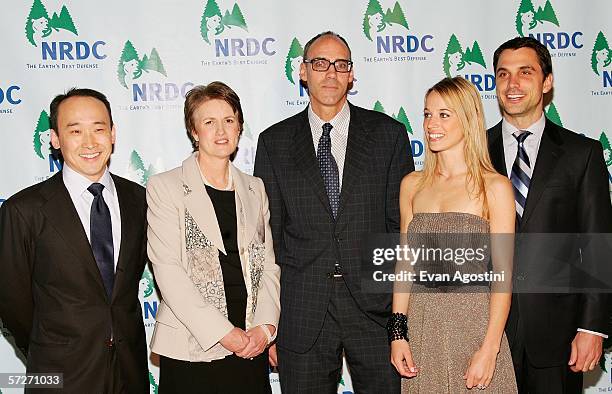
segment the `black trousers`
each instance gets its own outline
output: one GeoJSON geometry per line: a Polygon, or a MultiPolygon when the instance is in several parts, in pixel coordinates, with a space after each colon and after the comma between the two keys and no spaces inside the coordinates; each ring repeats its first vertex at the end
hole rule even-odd
{"type": "Polygon", "coordinates": [[[268,352],[264,352],[252,360],[241,358],[233,354],[223,359],[210,362],[192,362],[172,359],[164,356],[160,356],[160,382],[158,390],[158,394],[198,394],[202,393],[221,394],[249,393],[260,394],[271,394],[269,375],[268,352]]]}
{"type": "Polygon", "coordinates": [[[583,391],[583,374],[572,372],[567,364],[543,368],[534,366],[530,361],[524,346],[524,333],[519,329],[511,346],[511,350],[519,394],[581,394],[583,391]]]}
{"type": "Polygon", "coordinates": [[[344,354],[348,363],[354,392],[360,394],[374,393],[379,394],[400,392],[400,378],[390,362],[390,350],[385,329],[365,315],[359,308],[342,278],[335,278],[334,283],[334,292],[330,301],[322,329],[313,347],[304,354],[294,353],[278,345],[279,378],[283,394],[300,393],[314,393],[318,394],[337,393],[342,371],[342,355],[344,354]]]}

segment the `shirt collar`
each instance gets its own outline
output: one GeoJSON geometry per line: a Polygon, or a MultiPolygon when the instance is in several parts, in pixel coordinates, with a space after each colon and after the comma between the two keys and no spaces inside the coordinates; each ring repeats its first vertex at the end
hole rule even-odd
{"type": "MultiPolygon", "coordinates": [[[[83,175],[74,170],[66,163],[64,163],[62,171],[62,177],[65,185],[71,195],[83,195],[84,192],[91,194],[87,189],[93,182],[83,175]]],[[[105,189],[113,195],[115,195],[115,188],[107,166],[104,172],[100,179],[96,182],[104,185],[105,189]]]]}
{"type": "MultiPolygon", "coordinates": [[[[538,141],[543,134],[546,122],[546,119],[543,111],[541,117],[534,123],[528,127],[523,130],[527,130],[537,137],[538,141]]],[[[519,130],[518,128],[513,125],[504,118],[502,120],[502,132],[507,135],[511,136],[519,130]]]]}
{"type": "Polygon", "coordinates": [[[350,118],[350,108],[347,100],[345,102],[342,108],[331,120],[327,122],[320,119],[318,115],[314,112],[311,105],[308,106],[308,116],[310,125],[312,130],[322,131],[322,125],[329,122],[332,126],[334,131],[343,134],[348,134],[348,125],[344,125],[350,118]]]}

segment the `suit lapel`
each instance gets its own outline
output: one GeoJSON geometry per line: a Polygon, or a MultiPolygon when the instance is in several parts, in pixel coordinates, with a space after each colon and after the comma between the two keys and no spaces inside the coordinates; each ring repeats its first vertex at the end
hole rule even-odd
{"type": "Polygon", "coordinates": [[[535,167],[532,174],[531,181],[526,202],[525,210],[521,222],[521,229],[525,226],[534,210],[547,184],[551,177],[550,176],[559,159],[563,155],[563,150],[560,146],[561,142],[555,125],[546,118],[546,124],[539,147],[535,167]]]}
{"type": "Polygon", "coordinates": [[[106,294],[103,282],[86,234],[75,207],[63,182],[62,173],[58,172],[50,181],[45,188],[41,190],[43,194],[49,198],[44,207],[44,214],[49,220],[50,225],[54,227],[57,233],[67,246],[64,250],[73,252],[76,258],[75,263],[85,265],[93,280],[97,285],[102,293],[106,294]]]}
{"type": "Polygon", "coordinates": [[[502,129],[502,122],[500,121],[497,125],[492,128],[489,132],[488,139],[489,137],[489,151],[491,160],[493,165],[497,172],[507,177],[508,177],[506,165],[504,148],[503,144],[502,129]]]}
{"type": "Polygon", "coordinates": [[[304,126],[298,128],[295,132],[294,137],[294,144],[295,148],[294,153],[295,165],[301,172],[331,217],[332,216],[331,209],[328,198],[320,171],[315,151],[307,113],[308,109],[302,111],[302,121],[298,123],[304,126]]]}
{"type": "Polygon", "coordinates": [[[213,204],[209,197],[204,184],[197,161],[197,155],[193,154],[184,161],[183,160],[182,169],[184,189],[184,203],[185,207],[196,223],[201,231],[210,241],[216,248],[226,254],[216,215],[213,204]]]}
{"type": "Polygon", "coordinates": [[[137,205],[132,197],[123,186],[123,181],[117,177],[111,174],[114,183],[119,205],[121,222],[121,240],[115,276],[115,281],[113,289],[113,298],[122,284],[123,278],[122,273],[126,270],[126,265],[130,263],[129,256],[134,256],[133,252],[135,248],[141,248],[142,244],[135,239],[138,232],[133,230],[135,226],[142,225],[144,228],[144,223],[142,223],[143,217],[137,214],[142,208],[137,205]]]}
{"type": "Polygon", "coordinates": [[[348,139],[343,174],[342,187],[337,217],[340,217],[352,193],[353,188],[357,184],[369,156],[368,150],[372,145],[368,139],[367,133],[362,121],[358,116],[354,106],[349,104],[351,112],[350,118],[348,139]]]}

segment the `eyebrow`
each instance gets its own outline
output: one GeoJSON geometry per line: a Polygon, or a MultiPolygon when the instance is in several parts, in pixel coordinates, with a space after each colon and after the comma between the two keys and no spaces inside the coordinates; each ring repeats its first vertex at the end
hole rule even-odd
{"type": "MultiPolygon", "coordinates": [[[[78,122],[71,122],[66,125],[66,127],[70,127],[79,125],[82,123],[78,122]]],[[[92,123],[95,125],[104,125],[108,124],[104,121],[97,121],[92,123]]]]}

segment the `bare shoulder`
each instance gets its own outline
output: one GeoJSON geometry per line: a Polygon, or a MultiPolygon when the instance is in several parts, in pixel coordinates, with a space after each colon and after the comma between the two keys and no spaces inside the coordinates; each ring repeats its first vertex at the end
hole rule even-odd
{"type": "Polygon", "coordinates": [[[487,198],[492,198],[494,199],[508,197],[513,198],[513,194],[512,185],[508,178],[498,173],[486,173],[484,179],[487,198]]]}
{"type": "Polygon", "coordinates": [[[404,176],[401,182],[400,188],[400,192],[403,193],[414,194],[417,188],[418,183],[419,183],[423,176],[422,171],[414,171],[404,176]]]}

